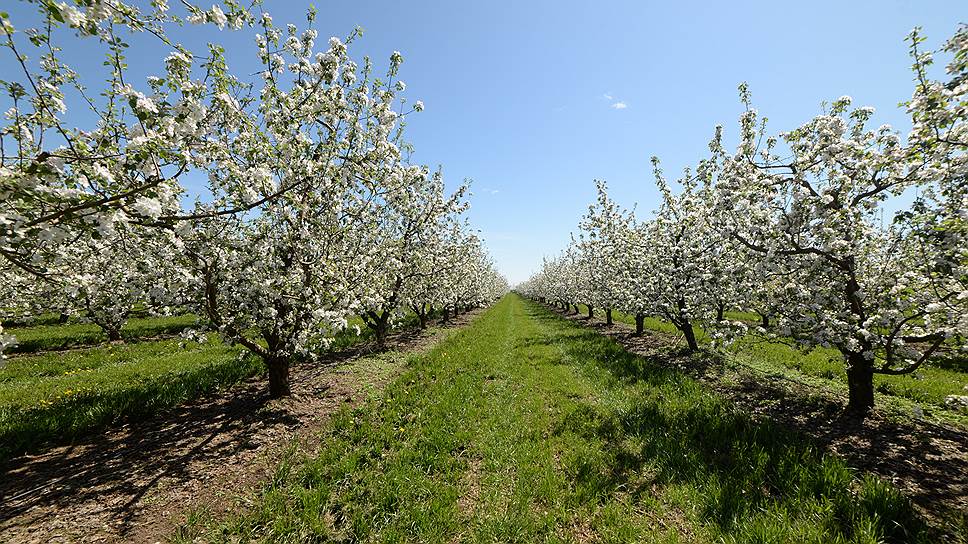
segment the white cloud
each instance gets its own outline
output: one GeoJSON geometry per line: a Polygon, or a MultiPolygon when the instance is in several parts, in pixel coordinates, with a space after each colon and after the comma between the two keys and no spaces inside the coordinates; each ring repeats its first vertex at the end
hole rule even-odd
{"type": "Polygon", "coordinates": [[[625,109],[629,106],[624,102],[620,101],[613,103],[610,107],[618,110],[625,109]]]}
{"type": "Polygon", "coordinates": [[[492,190],[490,192],[491,195],[495,195],[499,193],[500,191],[496,189],[492,190]]]}
{"type": "Polygon", "coordinates": [[[611,93],[605,92],[602,96],[605,100],[609,101],[613,100],[613,97],[611,93]]]}

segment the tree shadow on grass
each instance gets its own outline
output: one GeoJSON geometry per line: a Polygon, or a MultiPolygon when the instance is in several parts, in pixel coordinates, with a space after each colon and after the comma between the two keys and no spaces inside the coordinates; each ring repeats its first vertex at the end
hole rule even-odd
{"type": "Polygon", "coordinates": [[[214,462],[254,446],[248,438],[262,426],[291,425],[298,422],[283,409],[267,406],[268,398],[261,383],[249,382],[230,397],[188,403],[168,411],[162,416],[134,422],[101,433],[80,438],[73,445],[56,448],[38,456],[15,459],[9,462],[0,484],[0,522],[8,521],[38,508],[42,511],[56,510],[80,503],[90,503],[93,509],[113,510],[121,525],[127,525],[133,512],[132,507],[161,480],[169,478],[180,480],[190,478],[190,467],[199,462],[214,462]]]}
{"type": "Polygon", "coordinates": [[[563,338],[569,339],[569,355],[573,357],[585,357],[599,354],[598,343],[606,336],[615,339],[627,349],[610,350],[603,362],[616,378],[631,384],[644,380],[666,379],[679,374],[694,376],[701,374],[710,376],[722,374],[725,368],[722,360],[699,353],[690,354],[682,345],[672,340],[651,334],[635,335],[625,324],[606,325],[601,321],[589,321],[586,316],[575,314],[566,314],[556,309],[550,310],[530,303],[526,310],[531,319],[547,324],[560,323],[562,317],[579,325],[571,331],[561,332],[553,337],[533,337],[522,341],[521,346],[540,345],[562,345],[563,338]],[[583,346],[596,346],[589,351],[583,346]]]}
{"type": "MultiPolygon", "coordinates": [[[[247,380],[231,389],[179,404],[168,410],[135,412],[105,426],[78,434],[71,445],[50,447],[41,454],[10,459],[0,467],[0,539],[23,540],[29,534],[42,536],[56,526],[80,541],[104,539],[107,534],[116,534],[127,540],[159,540],[168,535],[180,512],[199,500],[212,509],[232,509],[232,498],[263,482],[298,428],[310,431],[320,425],[326,415],[356,397],[355,386],[347,380],[347,371],[335,368],[361,356],[386,349],[413,350],[434,339],[428,331],[404,330],[393,333],[384,348],[362,343],[325,354],[317,362],[294,365],[291,376],[292,397],[270,401],[262,377],[247,380]],[[157,524],[156,533],[145,534],[144,525],[157,524]]],[[[462,325],[474,317],[476,313],[461,315],[452,325],[462,325]]],[[[358,379],[371,379],[363,370],[358,379]]]]}
{"type": "MultiPolygon", "coordinates": [[[[572,361],[604,368],[622,385],[646,384],[630,411],[598,414],[591,404],[580,405],[572,417],[567,415],[557,433],[578,432],[602,441],[611,460],[607,477],[595,471],[576,471],[577,485],[593,486],[606,493],[621,489],[640,494],[671,483],[685,483],[700,490],[704,518],[714,523],[723,534],[742,540],[769,534],[777,539],[797,537],[784,532],[784,524],[769,519],[792,519],[810,511],[820,535],[838,534],[848,539],[875,533],[890,543],[968,535],[964,525],[965,480],[968,472],[963,453],[965,433],[928,424],[916,430],[899,422],[884,420],[857,422],[844,418],[842,406],[828,397],[805,392],[775,381],[743,380],[719,391],[725,395],[709,395],[709,383],[722,381],[723,363],[708,354],[688,355],[665,346],[667,339],[639,339],[620,329],[608,331],[616,340],[647,346],[644,357],[630,352],[623,346],[588,329],[586,333],[567,331],[542,341],[562,347],[572,361]],[[883,480],[896,482],[932,520],[933,529],[927,529],[907,500],[883,480]],[[864,477],[859,482],[840,458],[827,454],[829,449],[844,457],[851,467],[874,472],[883,479],[864,477]],[[961,444],[962,456],[951,455],[950,445],[961,444]],[[802,414],[835,418],[822,421],[802,414]],[[923,440],[926,432],[936,440],[923,440]],[[654,475],[642,481],[643,472],[654,475]]],[[[545,309],[532,307],[536,319],[561,319],[545,309]]]]}

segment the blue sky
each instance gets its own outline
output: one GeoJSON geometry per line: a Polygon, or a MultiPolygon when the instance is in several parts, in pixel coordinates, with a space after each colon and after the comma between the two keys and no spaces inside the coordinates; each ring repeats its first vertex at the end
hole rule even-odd
{"type": "MultiPolygon", "coordinates": [[[[909,97],[913,87],[904,37],[915,25],[923,26],[933,48],[968,18],[968,5],[963,1],[757,2],[453,2],[317,1],[320,37],[345,36],[358,24],[366,35],[351,48],[352,56],[370,55],[384,66],[391,52],[398,49],[406,58],[400,76],[407,84],[407,97],[424,101],[427,110],[410,118],[407,137],[416,147],[416,161],[442,167],[452,187],[466,178],[473,179],[472,222],[480,229],[501,271],[514,283],[525,279],[540,266],[542,256],[560,252],[594,194],[594,178],[605,179],[618,202],[650,211],[657,202],[648,158],[659,155],[669,178],[702,157],[715,124],[725,124],[727,138],[734,136],[740,108],[736,87],[742,81],[749,82],[757,109],[769,118],[773,132],[790,129],[819,112],[821,102],[847,94],[858,104],[876,107],[875,126],[887,122],[906,132],[909,123],[897,103],[909,97]]],[[[255,71],[253,56],[231,53],[251,49],[251,32],[215,33],[189,27],[182,37],[185,43],[215,39],[227,45],[234,68],[255,71]]],[[[266,0],[265,7],[277,23],[293,22],[301,27],[307,2],[296,0],[266,0]]],[[[79,66],[100,64],[100,58],[85,58],[82,48],[73,53],[79,66]]],[[[16,26],[18,14],[23,7],[8,9],[16,26]]],[[[11,59],[1,58],[0,66],[5,72],[11,59]]]]}

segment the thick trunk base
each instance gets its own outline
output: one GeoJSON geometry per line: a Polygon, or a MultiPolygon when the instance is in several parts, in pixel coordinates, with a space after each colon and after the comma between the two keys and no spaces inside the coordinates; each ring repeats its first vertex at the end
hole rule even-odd
{"type": "Polygon", "coordinates": [[[270,398],[280,398],[291,394],[289,379],[289,361],[286,359],[271,359],[265,362],[268,370],[269,388],[270,398]]]}
{"type": "Polygon", "coordinates": [[[684,335],[687,343],[687,347],[689,352],[693,352],[699,349],[698,343],[691,323],[687,321],[679,328],[684,335]]]}
{"type": "Polygon", "coordinates": [[[644,330],[644,322],[645,316],[641,314],[635,315],[635,334],[639,336],[643,334],[644,330]]]}
{"type": "Polygon", "coordinates": [[[377,321],[372,327],[376,343],[381,348],[385,347],[389,329],[388,323],[381,321],[377,321]]]}
{"type": "Polygon", "coordinates": [[[609,308],[605,310],[606,320],[606,325],[608,326],[612,326],[613,324],[612,310],[609,308]]]}
{"type": "Polygon", "coordinates": [[[874,405],[873,371],[867,361],[861,356],[851,356],[848,362],[847,375],[848,379],[849,397],[847,412],[863,417],[874,405]]]}

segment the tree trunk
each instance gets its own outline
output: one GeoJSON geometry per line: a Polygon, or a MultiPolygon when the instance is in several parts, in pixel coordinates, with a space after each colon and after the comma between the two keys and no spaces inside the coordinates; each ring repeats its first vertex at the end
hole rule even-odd
{"type": "Polygon", "coordinates": [[[386,344],[387,335],[388,331],[387,322],[381,319],[381,320],[377,322],[375,328],[374,326],[374,331],[376,338],[377,343],[380,347],[384,347],[386,344]]]}
{"type": "MultiPolygon", "coordinates": [[[[873,393],[873,362],[864,358],[863,352],[871,348],[866,342],[861,345],[861,351],[847,353],[847,371],[849,394],[848,410],[862,418],[874,404],[873,393]]],[[[851,313],[859,318],[865,315],[860,295],[860,287],[855,275],[855,260],[853,256],[848,256],[844,261],[843,267],[849,276],[846,286],[846,300],[851,313]]]]}
{"type": "Polygon", "coordinates": [[[419,323],[419,327],[422,329],[426,329],[428,320],[428,314],[425,312],[420,312],[418,313],[419,323]]]}
{"type": "Polygon", "coordinates": [[[588,305],[588,313],[587,311],[588,317],[589,319],[593,318],[594,314],[593,307],[590,305],[588,305]]]}
{"type": "Polygon", "coordinates": [[[104,328],[106,333],[109,341],[119,341],[123,339],[121,335],[120,330],[113,328],[104,328]]]}
{"type": "Polygon", "coordinates": [[[719,304],[717,307],[717,315],[716,320],[719,322],[723,321],[724,318],[725,304],[719,304]]]}
{"type": "Polygon", "coordinates": [[[760,313],[761,319],[761,326],[765,329],[769,327],[770,325],[770,320],[769,315],[765,313],[760,313]]]}
{"type": "Polygon", "coordinates": [[[637,314],[635,317],[635,335],[642,335],[644,331],[644,322],[645,316],[642,314],[637,314]]]}
{"type": "Polygon", "coordinates": [[[606,319],[606,325],[608,326],[612,326],[613,324],[612,310],[611,308],[607,308],[605,309],[606,319]]]}
{"type": "Polygon", "coordinates": [[[65,312],[60,312],[58,317],[58,321],[56,321],[60,324],[65,324],[68,322],[69,318],[69,314],[65,312]]]}
{"type": "Polygon", "coordinates": [[[264,360],[268,370],[269,388],[270,398],[278,398],[290,395],[291,391],[289,381],[289,359],[282,357],[274,356],[264,360]]]}
{"type": "Polygon", "coordinates": [[[860,354],[849,354],[847,372],[849,391],[849,399],[847,410],[863,417],[874,404],[873,369],[868,361],[860,354]]]}
{"type": "Polygon", "coordinates": [[[361,315],[369,328],[373,331],[377,344],[381,347],[385,346],[386,339],[389,329],[389,325],[390,311],[375,312],[371,310],[361,315]]]}
{"type": "Polygon", "coordinates": [[[577,303],[572,306],[574,307],[574,312],[572,312],[576,315],[580,313],[580,309],[577,303]]]}
{"type": "Polygon", "coordinates": [[[696,338],[695,333],[691,324],[688,320],[684,320],[682,325],[680,329],[683,333],[687,342],[688,350],[689,352],[693,352],[698,350],[698,344],[696,338]]]}

